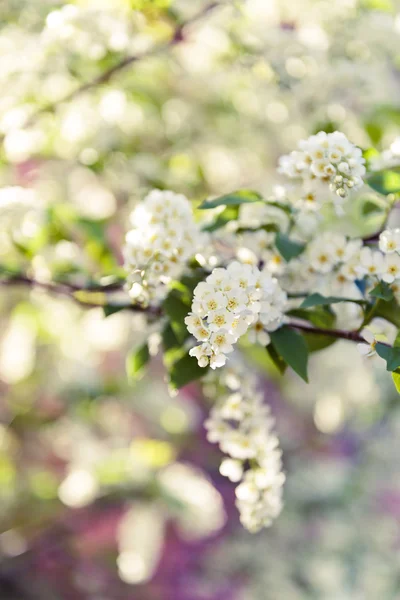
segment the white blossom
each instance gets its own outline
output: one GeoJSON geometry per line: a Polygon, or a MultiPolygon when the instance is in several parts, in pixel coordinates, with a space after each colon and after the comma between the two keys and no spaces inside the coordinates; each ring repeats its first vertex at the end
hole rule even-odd
{"type": "Polygon", "coordinates": [[[212,369],[225,365],[226,355],[232,353],[234,345],[240,337],[246,333],[251,325],[256,322],[257,337],[260,343],[267,344],[270,340],[265,330],[272,331],[276,329],[282,324],[287,301],[286,293],[282,290],[276,280],[266,270],[260,271],[258,267],[233,261],[227,268],[216,267],[205,281],[198,284],[194,291],[191,313],[185,319],[185,323],[190,333],[202,344],[190,350],[189,354],[196,357],[200,366],[210,365],[212,369]]]}
{"type": "Polygon", "coordinates": [[[194,221],[191,205],[185,196],[168,191],[153,190],[134,210],[130,217],[133,228],[126,234],[126,243],[124,248],[125,268],[128,273],[128,290],[132,298],[145,304],[162,300],[168,292],[168,284],[171,280],[180,278],[187,262],[207,241],[206,234],[202,233],[194,221]]]}
{"type": "Polygon", "coordinates": [[[400,227],[395,229],[389,229],[385,230],[380,234],[379,239],[379,247],[382,252],[386,254],[391,254],[395,252],[400,252],[400,227]]]}
{"type": "Polygon", "coordinates": [[[383,266],[381,276],[383,281],[390,284],[394,282],[395,280],[400,279],[400,256],[397,254],[389,254],[384,257],[383,266]]]}
{"type": "MultiPolygon", "coordinates": [[[[282,489],[285,477],[282,471],[281,456],[278,439],[273,432],[274,421],[270,414],[269,407],[263,403],[262,395],[257,390],[256,377],[234,361],[229,368],[222,370],[216,382],[226,392],[211,412],[210,418],[205,422],[208,441],[219,444],[222,451],[229,456],[221,462],[220,473],[234,482],[240,482],[236,489],[236,502],[242,524],[252,533],[270,525],[279,514],[282,508],[282,489]],[[246,467],[245,461],[249,461],[246,467]]],[[[215,375],[209,375],[207,380],[215,381],[215,375]]]]}
{"type": "Polygon", "coordinates": [[[377,341],[373,332],[369,329],[365,328],[361,333],[361,337],[363,337],[366,343],[357,343],[357,347],[360,353],[364,356],[372,356],[376,353],[375,346],[377,341]]]}
{"type": "Polygon", "coordinates": [[[325,182],[336,195],[337,200],[346,198],[351,190],[359,189],[363,184],[363,180],[366,170],[364,165],[365,161],[359,148],[352,144],[343,133],[336,131],[332,133],[319,132],[319,133],[299,142],[298,149],[280,158],[278,172],[291,179],[301,180],[307,187],[307,192],[302,198],[315,206],[317,197],[313,194],[313,180],[320,182],[325,182]]]}

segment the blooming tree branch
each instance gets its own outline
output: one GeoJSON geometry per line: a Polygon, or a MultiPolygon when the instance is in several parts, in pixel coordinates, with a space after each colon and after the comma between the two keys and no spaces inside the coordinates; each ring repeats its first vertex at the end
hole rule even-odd
{"type": "MultiPolygon", "coordinates": [[[[266,199],[255,191],[241,190],[202,202],[197,213],[186,196],[167,190],[153,190],[133,209],[122,252],[124,260],[123,270],[115,263],[113,282],[100,276],[100,283],[81,285],[52,276],[51,268],[44,269],[48,278],[40,277],[40,262],[33,260],[26,268],[15,271],[16,256],[0,270],[0,286],[23,285],[66,297],[84,307],[102,307],[106,316],[123,309],[140,313],[159,328],[159,338],[171,388],[177,389],[199,378],[217,402],[206,425],[210,441],[217,442],[227,457],[221,464],[221,473],[237,483],[236,496],[242,523],[252,532],[269,525],[281,510],[283,477],[278,439],[274,433],[273,420],[256,389],[256,377],[245,378],[239,352],[255,346],[283,374],[288,366],[307,383],[309,355],[341,339],[357,343],[362,356],[380,356],[400,390],[400,229],[383,229],[376,240],[345,236],[326,218],[325,213],[345,215],[356,192],[365,184],[366,168],[362,152],[342,132],[319,133],[299,142],[297,149],[280,159],[278,173],[285,183],[280,193],[266,199]]],[[[25,239],[24,216],[38,210],[28,191],[20,187],[0,190],[4,232],[2,238],[10,251],[22,252],[25,260],[34,254],[35,240],[25,239]]],[[[126,357],[129,378],[137,378],[150,358],[149,340],[126,357]]],[[[367,183],[387,199],[385,206],[385,225],[397,190],[385,188],[385,178],[369,178],[367,183]]],[[[95,226],[95,242],[109,256],[106,239],[95,226]]],[[[77,272],[73,265],[68,265],[58,272],[77,272]]],[[[60,237],[57,226],[46,238],[60,237]]],[[[175,43],[182,38],[181,28],[175,43]]]]}
{"type": "Polygon", "coordinates": [[[135,64],[143,60],[159,55],[183,42],[187,39],[187,33],[191,26],[199,22],[215,9],[226,4],[223,2],[211,2],[202,9],[196,14],[184,22],[176,26],[169,40],[159,44],[139,54],[125,56],[121,60],[111,67],[92,79],[82,84],[63,97],[40,108],[30,115],[24,125],[26,127],[32,126],[42,114],[54,112],[60,105],[67,103],[79,96],[87,92],[108,82],[118,74],[135,64]]]}

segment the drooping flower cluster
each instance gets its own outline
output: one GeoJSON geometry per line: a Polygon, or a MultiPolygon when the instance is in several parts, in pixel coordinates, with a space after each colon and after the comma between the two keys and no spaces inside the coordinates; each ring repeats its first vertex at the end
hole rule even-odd
{"type": "Polygon", "coordinates": [[[215,268],[205,281],[198,284],[195,289],[191,312],[185,320],[188,331],[201,343],[190,350],[190,355],[196,357],[201,368],[209,365],[214,369],[225,364],[227,359],[226,355],[233,351],[233,344],[252,326],[270,331],[277,329],[282,323],[287,299],[286,294],[267,270],[260,271],[258,267],[233,261],[227,268],[215,268]]]}
{"type": "Polygon", "coordinates": [[[257,389],[256,376],[234,360],[231,365],[223,370],[215,382],[215,376],[208,377],[209,385],[204,388],[215,398],[215,387],[222,388],[222,396],[218,405],[212,408],[210,418],[205,421],[208,441],[219,444],[222,451],[230,457],[221,462],[220,473],[234,482],[240,482],[236,490],[236,503],[243,526],[253,533],[271,524],[282,510],[282,488],[285,478],[282,471],[281,454],[279,447],[279,441],[273,430],[274,420],[270,413],[269,407],[263,403],[263,396],[257,389]]]}
{"type": "Polygon", "coordinates": [[[346,198],[351,190],[361,188],[366,170],[364,165],[365,161],[359,148],[352,144],[342,132],[327,133],[321,131],[317,134],[299,142],[298,149],[280,158],[278,171],[291,179],[300,179],[306,186],[305,198],[309,198],[310,205],[315,203],[315,183],[328,183],[331,190],[340,198],[346,198]]]}
{"type": "Polygon", "coordinates": [[[153,190],[148,195],[133,211],[130,217],[132,228],[127,234],[124,250],[125,267],[128,272],[127,282],[130,295],[134,299],[145,304],[162,300],[168,292],[167,284],[173,279],[179,279],[187,262],[205,242],[206,234],[201,233],[194,221],[191,205],[185,196],[168,191],[153,190]]]}

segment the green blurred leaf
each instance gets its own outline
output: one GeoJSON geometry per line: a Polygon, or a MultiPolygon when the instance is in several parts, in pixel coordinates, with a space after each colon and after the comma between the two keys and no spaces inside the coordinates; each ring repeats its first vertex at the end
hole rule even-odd
{"type": "Polygon", "coordinates": [[[393,346],[397,348],[400,347],[400,329],[397,333],[393,346]]]}
{"type": "Polygon", "coordinates": [[[387,207],[383,205],[383,202],[379,202],[379,199],[375,200],[367,199],[362,205],[361,209],[361,213],[364,217],[372,215],[377,213],[381,213],[385,211],[386,208],[387,207]]]}
{"type": "Polygon", "coordinates": [[[400,347],[391,347],[384,344],[378,341],[375,346],[376,351],[378,355],[386,361],[387,365],[387,371],[394,371],[400,367],[400,347]]]}
{"type": "Polygon", "coordinates": [[[182,343],[189,337],[189,333],[184,322],[184,320],[190,311],[191,305],[191,296],[189,296],[187,288],[182,285],[183,289],[172,289],[166,298],[163,303],[163,307],[165,314],[167,314],[170,320],[171,327],[177,339],[182,343]]]}
{"type": "Polygon", "coordinates": [[[165,353],[172,349],[180,348],[181,344],[174,332],[172,328],[170,323],[168,322],[165,326],[162,331],[162,342],[165,353]]]}
{"type": "MultiPolygon", "coordinates": [[[[334,327],[336,316],[327,306],[317,306],[312,310],[298,309],[294,309],[288,312],[288,315],[297,317],[310,322],[316,327],[329,329],[334,327]]],[[[308,349],[310,353],[318,351],[330,346],[336,342],[335,338],[323,334],[303,332],[303,336],[307,344],[308,349]]]]}
{"type": "Polygon", "coordinates": [[[370,138],[372,143],[375,145],[379,144],[382,138],[384,131],[381,125],[379,124],[375,121],[368,121],[370,122],[366,122],[364,126],[366,131],[370,138]]]}
{"type": "Polygon", "coordinates": [[[279,354],[273,344],[269,344],[266,348],[268,354],[271,360],[281,375],[285,373],[287,367],[287,363],[285,361],[279,354]]]}
{"type": "Polygon", "coordinates": [[[400,307],[395,299],[388,302],[381,302],[377,308],[375,314],[375,316],[383,318],[392,323],[398,327],[400,327],[400,307]]]}
{"type": "Polygon", "coordinates": [[[392,12],[395,10],[395,6],[392,0],[361,0],[361,6],[370,10],[374,10],[386,12],[392,12]]]}
{"type": "Polygon", "coordinates": [[[310,322],[317,327],[328,328],[333,328],[336,318],[334,313],[330,310],[328,306],[322,305],[317,305],[313,310],[303,309],[301,308],[289,310],[287,314],[310,322]]]}
{"type": "Polygon", "coordinates": [[[383,195],[386,195],[400,192],[400,172],[393,169],[389,170],[380,171],[371,175],[366,179],[366,183],[373,189],[377,192],[383,195]]]}
{"type": "Polygon", "coordinates": [[[380,283],[376,285],[370,293],[371,296],[381,299],[385,301],[390,301],[394,298],[393,291],[389,285],[389,284],[383,281],[380,282],[380,283]]]}
{"type": "Polygon", "coordinates": [[[148,362],[150,358],[149,348],[147,342],[139,347],[129,352],[126,358],[126,371],[129,379],[134,380],[138,380],[143,376],[144,372],[144,368],[148,362]]]}
{"type": "Polygon", "coordinates": [[[217,230],[225,226],[228,222],[232,221],[236,221],[238,219],[239,211],[239,206],[227,206],[216,218],[213,222],[203,227],[203,231],[212,232],[217,230]]]}
{"type": "Polygon", "coordinates": [[[343,302],[352,302],[358,304],[365,304],[366,301],[353,299],[330,296],[326,297],[318,293],[314,293],[309,296],[305,298],[300,307],[301,308],[310,308],[316,306],[320,306],[343,302]]]}
{"type": "Polygon", "coordinates": [[[208,368],[199,367],[198,363],[196,358],[186,354],[174,363],[170,369],[169,375],[170,377],[170,385],[175,389],[179,389],[193,381],[203,377],[207,372],[208,368]]]}
{"type": "Polygon", "coordinates": [[[249,203],[258,202],[263,200],[261,195],[255,191],[249,190],[239,190],[226,195],[221,196],[211,200],[205,200],[198,208],[202,210],[210,209],[218,207],[223,205],[228,206],[238,206],[245,203],[249,203]]]}
{"type": "Polygon", "coordinates": [[[104,305],[103,310],[105,317],[111,316],[112,315],[125,309],[127,305],[104,305]]]}
{"type": "Polygon", "coordinates": [[[304,381],[308,382],[307,368],[308,362],[308,348],[304,337],[296,331],[287,326],[284,326],[279,329],[269,334],[276,351],[281,357],[304,381]]]}
{"type": "Polygon", "coordinates": [[[396,369],[396,370],[392,372],[392,378],[396,389],[399,394],[400,394],[400,370],[398,369],[396,369]]]}
{"type": "Polygon", "coordinates": [[[300,243],[292,240],[286,235],[281,233],[277,233],[275,240],[275,245],[282,257],[288,262],[294,258],[298,256],[303,252],[305,248],[305,244],[300,243]]]}

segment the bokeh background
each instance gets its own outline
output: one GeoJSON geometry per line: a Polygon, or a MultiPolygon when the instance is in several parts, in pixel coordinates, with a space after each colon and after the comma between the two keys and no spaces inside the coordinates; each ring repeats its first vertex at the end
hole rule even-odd
{"type": "MultiPolygon", "coordinates": [[[[206,441],[203,423],[210,406],[195,384],[170,397],[161,360],[154,356],[145,378],[132,384],[125,374],[125,355],[150,333],[143,316],[123,311],[106,318],[100,308],[86,308],[37,288],[0,287],[0,596],[1,600],[399,600],[400,596],[400,411],[394,388],[378,361],[362,359],[353,344],[342,341],[312,356],[309,386],[293,374],[282,380],[258,357],[251,357],[248,367],[258,369],[261,387],[277,421],[287,479],[284,511],[271,528],[253,536],[241,528],[234,505],[234,485],[219,475],[220,451],[206,441]]],[[[194,202],[244,186],[269,195],[276,179],[277,158],[315,131],[339,129],[363,149],[374,147],[396,162],[400,119],[400,3],[395,0],[242,0],[221,3],[184,29],[184,36],[167,46],[177,27],[208,6],[199,0],[2,0],[0,7],[0,186],[18,185],[35,189],[42,213],[15,221],[17,246],[0,231],[0,262],[25,266],[42,282],[72,274],[77,279],[120,271],[123,238],[130,210],[153,186],[182,192],[194,202]],[[159,50],[64,103],[59,100],[120,62],[127,55],[147,53],[154,46],[159,50]],[[36,247],[38,227],[44,238],[36,247]]],[[[360,222],[357,201],[345,221],[355,232],[360,222]]],[[[374,230],[375,208],[369,217],[374,230]]]]}

